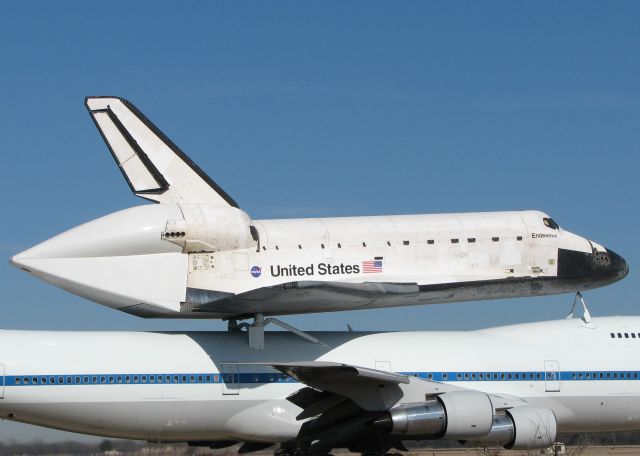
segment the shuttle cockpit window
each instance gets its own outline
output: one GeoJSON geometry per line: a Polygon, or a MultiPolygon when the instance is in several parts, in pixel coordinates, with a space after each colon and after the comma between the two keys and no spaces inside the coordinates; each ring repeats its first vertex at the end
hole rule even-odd
{"type": "Polygon", "coordinates": [[[549,228],[556,230],[559,230],[559,226],[553,219],[549,217],[544,217],[543,220],[544,225],[548,227],[549,228]]]}

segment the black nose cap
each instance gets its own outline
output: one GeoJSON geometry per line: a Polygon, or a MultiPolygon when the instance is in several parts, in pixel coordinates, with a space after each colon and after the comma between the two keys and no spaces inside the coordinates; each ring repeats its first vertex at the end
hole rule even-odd
{"type": "Polygon", "coordinates": [[[618,280],[623,278],[627,276],[629,271],[628,265],[624,258],[612,251],[606,248],[606,254],[609,258],[609,263],[608,267],[611,274],[617,276],[618,280]]]}
{"type": "Polygon", "coordinates": [[[610,284],[622,279],[628,274],[629,268],[624,258],[612,251],[607,249],[604,251],[595,251],[591,253],[585,253],[571,250],[559,249],[558,256],[558,278],[563,279],[583,289],[593,288],[610,284]]]}

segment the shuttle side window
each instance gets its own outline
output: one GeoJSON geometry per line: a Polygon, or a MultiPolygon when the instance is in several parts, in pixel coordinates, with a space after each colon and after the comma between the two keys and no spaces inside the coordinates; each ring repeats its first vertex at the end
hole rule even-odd
{"type": "Polygon", "coordinates": [[[556,230],[559,230],[559,226],[553,219],[549,217],[545,217],[544,219],[543,217],[543,222],[546,227],[556,230]]]}

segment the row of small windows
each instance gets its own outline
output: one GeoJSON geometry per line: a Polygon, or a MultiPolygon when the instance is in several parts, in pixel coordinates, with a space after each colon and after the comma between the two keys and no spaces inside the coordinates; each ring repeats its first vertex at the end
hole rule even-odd
{"type": "MultiPolygon", "coordinates": [[[[467,381],[516,380],[560,380],[560,373],[553,371],[545,373],[541,372],[476,372],[440,373],[442,381],[450,380],[467,381]]],[[[624,379],[632,379],[637,380],[639,376],[638,372],[622,371],[614,372],[592,371],[584,372],[571,372],[569,377],[573,380],[624,379]]],[[[412,373],[408,375],[416,377],[423,377],[429,380],[434,380],[434,373],[421,374],[412,373]]],[[[568,380],[569,373],[565,373],[562,377],[568,380]]]]}
{"type": "Polygon", "coordinates": [[[610,335],[611,338],[627,338],[625,339],[631,338],[635,339],[636,338],[640,339],[640,333],[627,333],[629,332],[621,333],[620,332],[616,333],[611,332],[610,335]]]}
{"type": "MultiPolygon", "coordinates": [[[[235,383],[240,381],[239,374],[228,374],[186,375],[182,374],[180,375],[132,375],[60,376],[37,376],[30,377],[24,376],[15,378],[15,385],[29,384],[112,384],[185,383],[217,383],[221,380],[225,383],[235,383]]],[[[295,381],[292,378],[284,374],[243,374],[243,382],[265,383],[295,381]]]]}
{"type": "MultiPolygon", "coordinates": [[[[459,380],[527,380],[525,379],[534,380],[541,380],[543,374],[539,372],[532,372],[528,373],[522,372],[459,372],[451,375],[452,379],[459,380]]],[[[429,380],[434,380],[434,373],[428,373],[423,377],[429,380]]],[[[443,372],[441,375],[443,381],[449,380],[449,373],[443,372]]],[[[418,377],[422,375],[416,373],[412,373],[411,376],[418,377]]]]}
{"type": "Polygon", "coordinates": [[[580,380],[584,379],[588,380],[603,379],[638,379],[638,372],[581,372],[575,373],[575,372],[571,374],[571,378],[574,379],[580,380]]]}
{"type": "MultiPolygon", "coordinates": [[[[452,244],[456,244],[460,242],[460,238],[451,238],[450,241],[452,244]]],[[[466,239],[468,243],[476,243],[476,237],[471,237],[466,239]]],[[[501,237],[495,236],[490,239],[494,242],[499,242],[501,237]]],[[[409,240],[402,241],[402,245],[407,246],[411,245],[409,240]]],[[[435,240],[431,239],[427,240],[427,244],[431,245],[435,244],[435,240]]],[[[524,236],[517,236],[516,239],[518,241],[522,241],[524,236]]],[[[342,243],[336,243],[337,248],[342,248],[342,243]]],[[[326,247],[324,243],[320,244],[321,249],[325,249],[326,247]]],[[[362,247],[367,247],[367,243],[362,241],[362,247]]],[[[390,241],[386,241],[387,247],[392,245],[390,241]]],[[[298,244],[298,250],[303,248],[302,244],[298,244]]],[[[262,250],[265,251],[267,250],[267,246],[262,246],[262,250]]],[[[275,250],[279,250],[279,246],[275,244],[275,250]]]]}
{"type": "Polygon", "coordinates": [[[16,377],[14,382],[18,385],[21,384],[98,384],[161,383],[201,383],[218,382],[220,376],[216,375],[115,375],[111,376],[52,376],[16,377]]]}
{"type": "MultiPolygon", "coordinates": [[[[561,375],[559,372],[552,371],[550,372],[480,372],[432,373],[406,373],[409,375],[439,381],[476,381],[551,380],[636,380],[640,377],[638,371],[600,371],[566,372],[561,375]]],[[[195,383],[219,383],[220,375],[114,375],[112,376],[24,376],[15,378],[15,385],[76,384],[164,384],[195,383]]],[[[236,374],[225,374],[221,376],[225,383],[252,383],[292,382],[296,380],[284,374],[255,374],[242,379],[236,374]]]]}
{"type": "Polygon", "coordinates": [[[513,380],[511,379],[520,380],[526,380],[528,375],[529,380],[542,380],[542,374],[538,372],[536,373],[532,372],[528,373],[523,372],[507,373],[486,373],[480,372],[478,373],[472,372],[470,373],[456,373],[456,379],[459,380],[463,379],[466,380],[513,380]]]}

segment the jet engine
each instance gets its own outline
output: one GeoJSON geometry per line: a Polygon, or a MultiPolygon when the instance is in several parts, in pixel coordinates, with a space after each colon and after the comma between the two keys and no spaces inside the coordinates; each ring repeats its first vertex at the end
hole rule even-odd
{"type": "Polygon", "coordinates": [[[374,422],[374,426],[387,429],[392,434],[411,438],[428,437],[450,439],[470,439],[483,436],[490,432],[493,421],[493,407],[487,394],[475,391],[456,391],[441,395],[433,400],[417,404],[405,404],[392,409],[374,422]]]}
{"type": "Polygon", "coordinates": [[[507,449],[543,449],[552,445],[555,440],[557,431],[557,422],[555,416],[551,410],[543,407],[529,406],[522,406],[507,410],[504,415],[496,415],[493,420],[493,424],[488,434],[477,439],[467,440],[462,443],[469,446],[502,446],[507,449]]]}
{"type": "Polygon", "coordinates": [[[471,446],[502,446],[507,449],[540,449],[549,447],[555,440],[557,431],[557,422],[552,410],[543,407],[523,406],[510,409],[503,414],[493,415],[494,410],[488,395],[474,391],[457,391],[447,393],[427,402],[416,404],[406,404],[393,408],[373,423],[375,427],[387,429],[390,433],[408,439],[430,438],[454,440],[460,440],[463,444],[471,446]]]}

